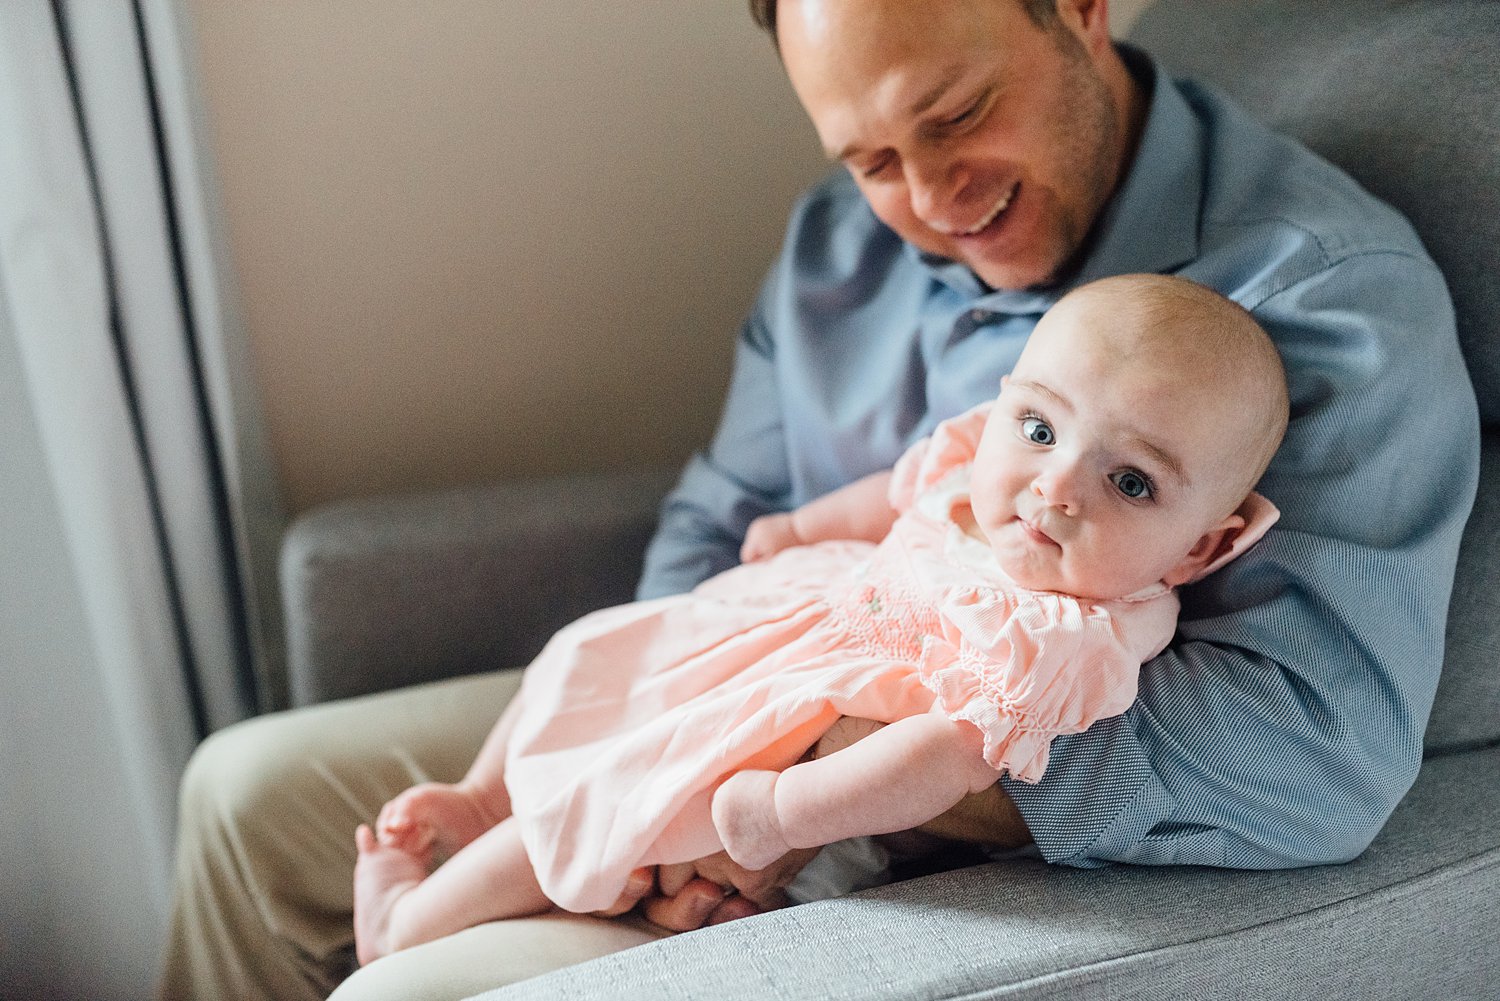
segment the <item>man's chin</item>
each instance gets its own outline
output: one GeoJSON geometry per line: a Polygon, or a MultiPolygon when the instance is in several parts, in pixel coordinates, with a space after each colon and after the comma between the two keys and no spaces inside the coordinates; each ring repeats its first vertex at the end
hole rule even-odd
{"type": "Polygon", "coordinates": [[[1049,257],[1044,260],[1021,260],[1013,258],[993,258],[967,253],[951,245],[924,245],[908,238],[922,253],[931,257],[952,261],[968,268],[988,290],[1023,291],[1055,284],[1061,266],[1049,257]]]}
{"type": "Polygon", "coordinates": [[[1052,263],[1026,262],[997,262],[980,260],[976,262],[964,262],[985,286],[993,290],[1022,291],[1046,287],[1055,284],[1059,266],[1052,263]]]}

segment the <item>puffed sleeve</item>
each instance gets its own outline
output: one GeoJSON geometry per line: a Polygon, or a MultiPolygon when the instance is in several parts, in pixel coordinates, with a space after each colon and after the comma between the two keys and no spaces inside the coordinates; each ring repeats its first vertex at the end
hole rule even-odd
{"type": "Polygon", "coordinates": [[[1141,662],[1169,641],[1176,610],[1176,598],[1167,591],[1140,614],[1121,619],[1107,606],[1059,594],[1030,593],[1017,597],[986,591],[953,595],[941,609],[944,634],[927,640],[919,666],[922,682],[937,695],[941,709],[951,718],[971,722],[983,733],[987,763],[1028,784],[1039,781],[1047,767],[1051,742],[1057,735],[1081,732],[1097,720],[1124,713],[1134,701],[1141,662]]]}
{"type": "Polygon", "coordinates": [[[987,401],[961,414],[938,424],[931,435],[913,444],[903,455],[894,467],[889,493],[892,508],[903,513],[913,505],[917,497],[941,483],[956,470],[968,466],[973,460],[993,401],[987,401]]]}

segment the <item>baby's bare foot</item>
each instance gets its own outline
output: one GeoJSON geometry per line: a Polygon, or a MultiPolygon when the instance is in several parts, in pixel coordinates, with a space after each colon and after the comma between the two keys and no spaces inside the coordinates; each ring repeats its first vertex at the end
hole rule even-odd
{"type": "Polygon", "coordinates": [[[425,856],[382,845],[367,825],[360,825],[356,832],[358,855],[354,873],[354,925],[357,958],[362,966],[406,946],[400,922],[400,903],[405,894],[420,883],[427,876],[429,861],[425,856]]]}
{"type": "Polygon", "coordinates": [[[712,820],[728,854],[737,863],[752,871],[763,869],[793,849],[784,838],[774,802],[774,790],[779,772],[747,769],[733,775],[723,783],[715,793],[711,803],[712,820]]]}
{"type": "Polygon", "coordinates": [[[477,794],[461,786],[438,783],[427,783],[409,788],[384,806],[377,820],[376,830],[380,844],[418,855],[435,849],[440,856],[447,857],[480,836],[497,822],[477,794]]]}

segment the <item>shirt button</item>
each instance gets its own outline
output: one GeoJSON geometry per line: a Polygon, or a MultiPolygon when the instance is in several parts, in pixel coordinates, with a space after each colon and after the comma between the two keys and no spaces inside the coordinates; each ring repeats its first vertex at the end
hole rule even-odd
{"type": "Polygon", "coordinates": [[[976,308],[971,311],[970,316],[973,323],[978,324],[982,324],[986,322],[991,318],[992,314],[988,311],[976,308]]]}

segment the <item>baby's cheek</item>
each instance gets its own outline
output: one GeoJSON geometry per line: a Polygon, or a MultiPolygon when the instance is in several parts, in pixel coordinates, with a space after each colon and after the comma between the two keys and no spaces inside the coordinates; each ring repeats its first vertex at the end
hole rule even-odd
{"type": "Polygon", "coordinates": [[[1008,519],[1009,504],[1004,499],[1012,495],[1009,485],[1000,477],[981,479],[976,475],[971,492],[970,502],[973,512],[981,527],[988,528],[1002,524],[1008,519]]]}

